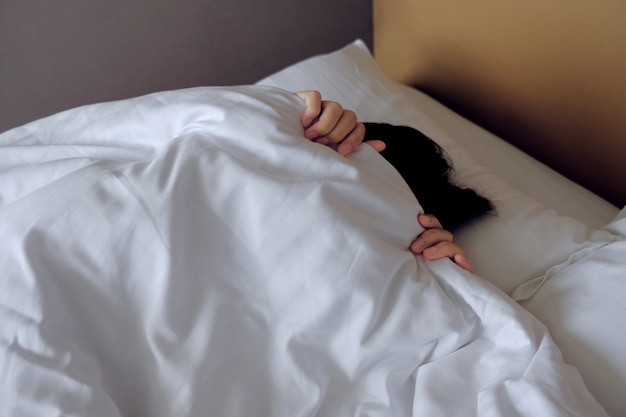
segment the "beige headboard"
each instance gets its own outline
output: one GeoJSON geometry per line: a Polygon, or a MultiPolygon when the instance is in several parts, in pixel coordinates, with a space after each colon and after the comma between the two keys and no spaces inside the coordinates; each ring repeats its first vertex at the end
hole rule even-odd
{"type": "Polygon", "coordinates": [[[524,1],[374,0],[374,53],[380,65],[395,80],[418,87],[571,178],[619,206],[626,204],[626,2],[610,0],[530,0],[524,1]]]}

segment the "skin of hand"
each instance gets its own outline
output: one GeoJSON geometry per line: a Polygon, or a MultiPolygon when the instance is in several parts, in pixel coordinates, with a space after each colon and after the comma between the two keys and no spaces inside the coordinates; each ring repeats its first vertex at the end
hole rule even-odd
{"type": "MultiPolygon", "coordinates": [[[[345,157],[358,148],[363,141],[365,129],[362,123],[358,122],[356,114],[352,111],[344,108],[337,102],[322,100],[321,94],[313,89],[294,93],[305,102],[306,108],[300,121],[305,129],[305,137],[318,143],[336,148],[337,152],[345,157]]],[[[379,152],[385,148],[384,142],[376,140],[365,142],[379,152]]]]}
{"type": "Polygon", "coordinates": [[[418,214],[418,220],[419,224],[426,229],[414,240],[410,246],[410,250],[415,254],[421,254],[427,259],[434,260],[448,257],[462,268],[470,272],[473,270],[473,266],[465,257],[463,249],[453,243],[453,236],[451,232],[444,230],[436,217],[426,214],[418,214]]]}

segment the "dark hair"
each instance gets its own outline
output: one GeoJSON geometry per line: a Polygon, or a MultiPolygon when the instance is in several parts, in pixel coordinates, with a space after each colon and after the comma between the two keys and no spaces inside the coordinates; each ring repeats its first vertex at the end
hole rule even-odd
{"type": "Polygon", "coordinates": [[[496,213],[493,203],[472,189],[462,187],[452,181],[451,176],[453,172],[452,165],[442,148],[436,143],[414,128],[403,126],[397,126],[384,123],[364,123],[366,129],[365,140],[378,139],[386,142],[386,149],[380,153],[384,158],[394,166],[408,184],[426,213],[436,216],[444,228],[450,230],[455,228],[485,214],[496,213]]]}

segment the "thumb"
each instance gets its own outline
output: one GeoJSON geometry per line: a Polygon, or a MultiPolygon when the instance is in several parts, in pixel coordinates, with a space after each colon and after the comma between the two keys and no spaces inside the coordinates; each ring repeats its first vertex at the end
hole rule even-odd
{"type": "Polygon", "coordinates": [[[319,115],[321,111],[321,94],[317,91],[312,90],[308,91],[302,91],[293,93],[305,102],[306,107],[301,119],[301,123],[305,129],[309,127],[312,123],[319,115]]]}
{"type": "Polygon", "coordinates": [[[363,142],[365,143],[372,147],[372,148],[378,152],[382,152],[386,147],[386,145],[383,141],[379,140],[371,140],[363,142]]]}

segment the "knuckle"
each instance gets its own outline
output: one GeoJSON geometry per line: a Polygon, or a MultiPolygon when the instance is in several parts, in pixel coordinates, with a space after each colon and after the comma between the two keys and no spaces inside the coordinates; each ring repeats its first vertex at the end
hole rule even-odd
{"type": "Polygon", "coordinates": [[[342,141],[345,137],[345,135],[340,132],[336,130],[333,130],[326,135],[326,136],[331,142],[336,143],[342,141]]]}
{"type": "Polygon", "coordinates": [[[360,144],[363,140],[363,135],[357,130],[355,129],[346,137],[345,141],[347,141],[354,144],[360,144]]]}
{"type": "Polygon", "coordinates": [[[458,246],[450,242],[446,242],[446,250],[449,255],[447,256],[453,257],[456,255],[464,255],[464,251],[458,246]]]}
{"type": "Polygon", "coordinates": [[[437,217],[431,214],[427,214],[428,221],[433,227],[441,229],[442,227],[442,226],[437,217]]]}
{"type": "Polygon", "coordinates": [[[342,108],[340,104],[336,102],[332,101],[323,101],[324,109],[328,111],[340,111],[342,108]]]}
{"type": "Polygon", "coordinates": [[[357,120],[357,117],[355,112],[351,110],[345,109],[343,111],[343,117],[352,122],[354,123],[352,124],[356,124],[357,120]]]}
{"type": "Polygon", "coordinates": [[[350,134],[351,140],[352,140],[356,142],[362,142],[365,136],[365,128],[362,123],[358,123],[355,127],[350,134]]]}

